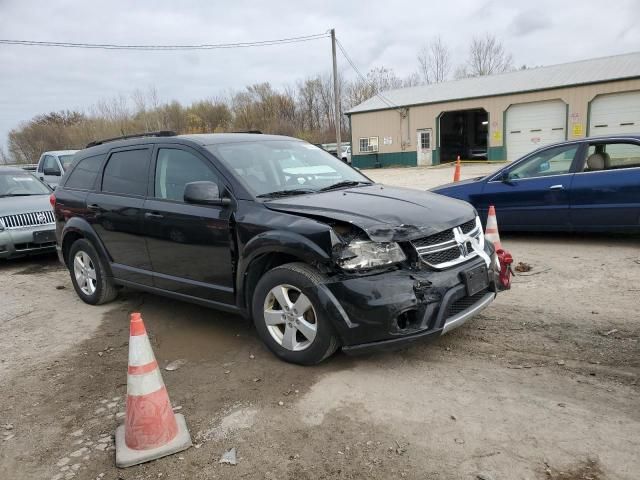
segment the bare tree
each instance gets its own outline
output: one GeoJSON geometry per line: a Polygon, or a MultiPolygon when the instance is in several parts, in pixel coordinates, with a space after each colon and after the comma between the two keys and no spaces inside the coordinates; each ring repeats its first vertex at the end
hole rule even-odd
{"type": "Polygon", "coordinates": [[[445,81],[448,77],[451,70],[451,54],[449,49],[443,42],[439,35],[431,40],[428,44],[422,47],[417,57],[419,65],[419,72],[425,84],[439,83],[445,81]]]}
{"type": "Polygon", "coordinates": [[[423,85],[424,83],[421,78],[420,74],[416,72],[414,72],[409,75],[402,80],[402,87],[413,87],[423,85]]]}
{"type": "Polygon", "coordinates": [[[6,164],[4,165],[11,163],[10,160],[10,158],[6,152],[5,153],[4,147],[1,147],[0,145],[0,164],[6,164]]]}
{"type": "Polygon", "coordinates": [[[506,51],[501,41],[491,34],[487,33],[482,37],[474,37],[469,48],[469,56],[467,62],[463,67],[459,67],[456,73],[456,78],[484,76],[513,70],[513,58],[511,54],[506,51]]]}

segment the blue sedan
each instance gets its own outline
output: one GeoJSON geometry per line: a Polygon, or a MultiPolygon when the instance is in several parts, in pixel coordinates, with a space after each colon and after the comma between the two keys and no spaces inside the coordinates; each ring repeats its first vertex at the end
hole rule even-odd
{"type": "Polygon", "coordinates": [[[538,149],[520,159],[485,177],[448,184],[432,189],[433,192],[467,201],[475,206],[482,218],[486,218],[489,205],[495,205],[500,230],[523,231],[615,231],[640,232],[640,135],[594,137],[548,145],[538,149]]]}

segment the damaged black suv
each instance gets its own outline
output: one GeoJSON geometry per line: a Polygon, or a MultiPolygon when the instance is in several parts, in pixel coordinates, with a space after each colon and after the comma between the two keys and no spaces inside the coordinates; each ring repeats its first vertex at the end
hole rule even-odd
{"type": "Polygon", "coordinates": [[[293,138],[249,133],[186,135],[160,132],[95,142],[76,154],[76,159],[51,198],[55,210],[58,255],[69,269],[75,290],[83,301],[97,305],[114,299],[121,285],[233,312],[252,319],[262,340],[279,358],[301,364],[315,364],[341,348],[349,353],[389,347],[448,332],[491,303],[500,287],[498,260],[492,245],[485,241],[480,220],[470,204],[431,193],[381,185],[315,146],[293,138]]]}

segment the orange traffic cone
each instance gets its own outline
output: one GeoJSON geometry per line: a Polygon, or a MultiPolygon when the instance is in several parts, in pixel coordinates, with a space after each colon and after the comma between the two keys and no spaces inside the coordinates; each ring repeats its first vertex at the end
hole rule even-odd
{"type": "Polygon", "coordinates": [[[192,445],[184,417],[180,414],[174,414],[159,368],[151,347],[140,313],[132,313],[130,324],[129,359],[127,382],[127,398],[125,424],[118,427],[115,435],[117,467],[126,467],[146,462],[187,449],[192,445]]]}
{"type": "Polygon", "coordinates": [[[460,157],[458,154],[456,162],[454,174],[453,181],[456,182],[460,181],[461,169],[460,157]]]}
{"type": "Polygon", "coordinates": [[[485,239],[493,243],[496,251],[502,249],[501,242],[498,230],[497,218],[496,215],[495,208],[492,204],[489,208],[486,227],[485,232],[485,239]]]}

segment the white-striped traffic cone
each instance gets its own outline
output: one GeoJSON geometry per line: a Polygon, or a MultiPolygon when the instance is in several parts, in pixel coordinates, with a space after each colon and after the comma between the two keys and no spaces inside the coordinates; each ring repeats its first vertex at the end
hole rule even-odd
{"type": "Polygon", "coordinates": [[[495,209],[492,204],[489,208],[486,227],[485,232],[485,239],[493,243],[496,251],[502,249],[501,241],[499,236],[498,227],[495,209]]]}
{"type": "Polygon", "coordinates": [[[132,313],[130,324],[129,359],[127,382],[127,398],[125,424],[118,427],[115,435],[117,467],[126,467],[146,462],[187,449],[192,445],[190,437],[183,414],[174,414],[167,391],[149,341],[140,313],[132,313]]]}

